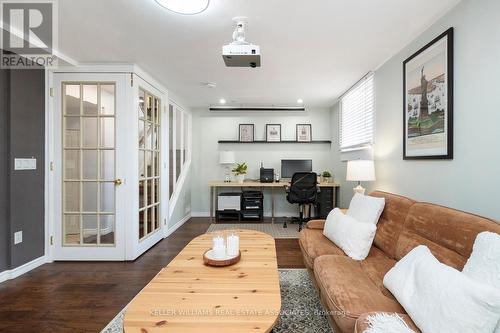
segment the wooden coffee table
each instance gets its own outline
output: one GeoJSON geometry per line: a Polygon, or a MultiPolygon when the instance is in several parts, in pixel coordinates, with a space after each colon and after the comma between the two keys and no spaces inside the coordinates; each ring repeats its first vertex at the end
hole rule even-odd
{"type": "Polygon", "coordinates": [[[124,317],[124,329],[126,333],[138,332],[142,333],[169,332],[191,333],[196,332],[210,333],[239,332],[270,332],[278,319],[281,305],[280,287],[274,238],[269,235],[257,231],[239,230],[240,239],[241,261],[233,266],[216,268],[203,265],[202,254],[211,247],[212,234],[204,234],[192,240],[130,303],[124,317]]]}

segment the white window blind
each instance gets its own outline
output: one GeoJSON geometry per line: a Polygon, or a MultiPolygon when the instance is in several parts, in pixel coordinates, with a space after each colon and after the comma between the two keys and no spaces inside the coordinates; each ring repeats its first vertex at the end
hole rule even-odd
{"type": "Polygon", "coordinates": [[[369,146],[373,143],[374,125],[374,83],[373,74],[369,74],[351,89],[341,98],[340,105],[340,149],[343,151],[369,146]]]}

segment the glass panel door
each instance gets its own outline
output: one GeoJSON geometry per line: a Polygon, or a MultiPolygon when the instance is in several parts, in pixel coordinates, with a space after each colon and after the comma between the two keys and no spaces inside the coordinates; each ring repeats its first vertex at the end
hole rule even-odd
{"type": "Polygon", "coordinates": [[[62,223],[62,246],[79,246],[102,247],[115,245],[115,120],[116,88],[114,83],[72,83],[62,83],[63,100],[62,105],[63,130],[62,157],[63,170],[62,181],[63,216],[62,223]]]}
{"type": "Polygon", "coordinates": [[[161,135],[160,124],[161,103],[160,99],[140,88],[139,95],[139,118],[138,122],[139,130],[139,201],[139,239],[143,239],[156,231],[160,229],[160,143],[161,135]]]}

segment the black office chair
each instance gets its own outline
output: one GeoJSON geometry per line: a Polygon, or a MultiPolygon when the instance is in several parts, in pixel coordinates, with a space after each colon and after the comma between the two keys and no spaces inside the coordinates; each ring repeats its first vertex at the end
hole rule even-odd
{"type": "MultiPolygon", "coordinates": [[[[311,211],[311,206],[316,204],[318,195],[320,190],[317,184],[317,174],[313,172],[297,172],[292,177],[290,186],[284,186],[287,194],[286,198],[289,203],[294,204],[299,204],[299,219],[297,220],[299,224],[299,232],[302,228],[303,223],[310,219],[311,211]],[[306,206],[310,209],[307,218],[304,216],[306,206]]],[[[285,220],[283,227],[288,227],[285,220]]],[[[296,222],[293,219],[292,222],[296,222]]]]}

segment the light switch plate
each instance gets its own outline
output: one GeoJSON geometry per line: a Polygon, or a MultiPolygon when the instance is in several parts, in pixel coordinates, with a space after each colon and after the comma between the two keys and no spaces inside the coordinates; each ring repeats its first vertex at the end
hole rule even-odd
{"type": "Polygon", "coordinates": [[[36,170],[36,159],[34,158],[15,158],[14,163],[15,161],[14,169],[17,170],[36,170]]]}
{"type": "Polygon", "coordinates": [[[19,231],[14,233],[14,244],[17,244],[22,243],[23,239],[23,236],[22,231],[19,231]]]}

